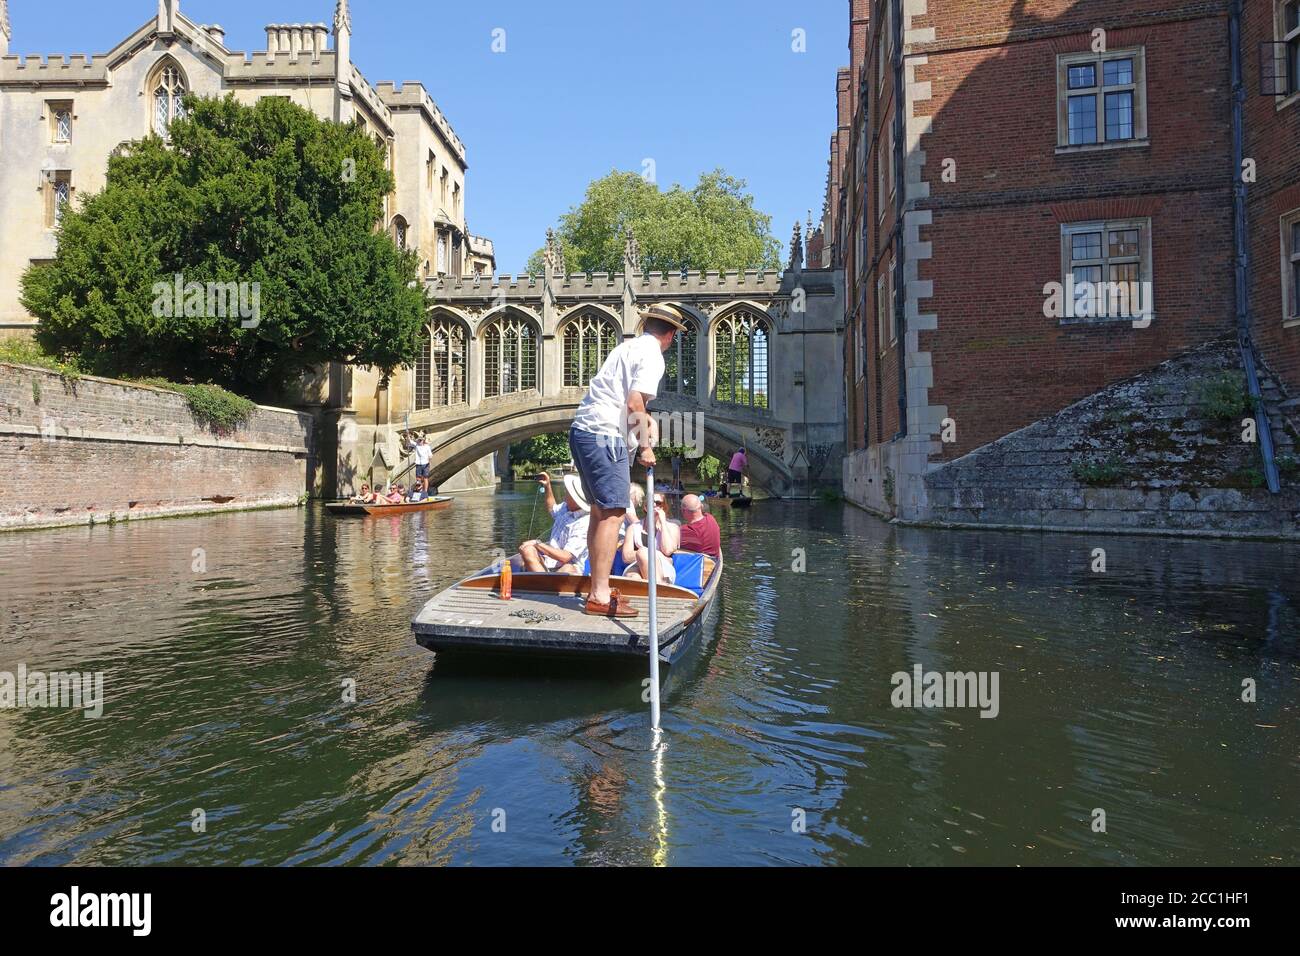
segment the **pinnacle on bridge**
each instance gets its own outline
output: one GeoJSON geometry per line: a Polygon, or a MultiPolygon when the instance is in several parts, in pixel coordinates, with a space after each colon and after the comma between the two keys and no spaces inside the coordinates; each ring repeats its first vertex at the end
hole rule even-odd
{"type": "Polygon", "coordinates": [[[635,237],[633,229],[629,226],[626,234],[624,256],[624,274],[630,276],[641,272],[641,256],[639,242],[635,237]]]}
{"type": "Polygon", "coordinates": [[[348,0],[338,0],[334,18],[334,30],[336,34],[346,31],[351,34],[352,25],[348,0]]]}
{"type": "Polygon", "coordinates": [[[0,0],[0,35],[6,41],[12,39],[12,31],[7,0],[0,0]]]}
{"type": "Polygon", "coordinates": [[[797,220],[794,226],[791,243],[790,269],[798,271],[802,268],[803,260],[803,250],[801,236],[801,226],[797,220]]]}
{"type": "Polygon", "coordinates": [[[563,248],[561,241],[556,236],[553,229],[548,228],[546,244],[545,259],[550,266],[553,274],[562,276],[567,274],[563,248]]]}

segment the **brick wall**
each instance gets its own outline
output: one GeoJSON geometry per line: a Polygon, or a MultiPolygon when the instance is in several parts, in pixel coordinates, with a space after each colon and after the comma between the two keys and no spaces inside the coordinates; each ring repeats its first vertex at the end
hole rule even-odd
{"type": "MultiPolygon", "coordinates": [[[[910,344],[908,386],[909,433],[945,414],[956,420],[958,441],[930,449],[930,461],[951,460],[1113,383],[1232,330],[1231,136],[1225,0],[1039,0],[1029,5],[1011,0],[904,0],[908,214],[900,241],[895,235],[893,183],[880,207],[879,174],[890,169],[890,131],[899,102],[887,61],[882,84],[876,81],[884,7],[851,4],[851,15],[871,17],[861,61],[867,84],[852,130],[868,138],[869,152],[860,184],[850,174],[855,152],[841,147],[839,183],[858,186],[848,196],[844,227],[866,220],[870,240],[860,286],[849,279],[846,370],[855,369],[856,317],[867,340],[866,378],[860,387],[851,374],[846,384],[848,447],[888,442],[899,432],[900,349],[910,344]],[[1124,322],[1063,323],[1044,314],[1044,284],[1062,281],[1061,226],[1070,222],[1149,217],[1156,316],[1146,330],[1124,322]],[[1147,134],[1139,146],[1067,151],[1057,147],[1057,56],[1092,49],[1096,28],[1105,29],[1106,50],[1145,49],[1147,134]],[[910,343],[879,339],[877,290],[881,276],[909,313],[910,343]],[[897,283],[889,265],[902,252],[908,271],[897,283]],[[945,160],[954,163],[955,181],[943,180],[945,160]]],[[[847,249],[855,240],[847,230],[841,241],[847,249]]]]}
{"type": "Polygon", "coordinates": [[[217,435],[192,417],[183,395],[91,376],[71,381],[44,369],[0,364],[0,529],[50,526],[296,503],[306,490],[308,455],[314,428],[310,414],[258,406],[246,424],[230,435],[217,435]]]}
{"type": "Polygon", "coordinates": [[[1256,183],[1248,185],[1248,224],[1252,265],[1251,307],[1253,312],[1255,341],[1267,365],[1276,372],[1292,395],[1300,395],[1300,325],[1284,325],[1283,313],[1280,218],[1300,208],[1300,93],[1284,99],[1260,95],[1260,43],[1275,40],[1273,0],[1252,0],[1244,5],[1242,74],[1246,85],[1245,122],[1245,157],[1255,160],[1256,183]]]}

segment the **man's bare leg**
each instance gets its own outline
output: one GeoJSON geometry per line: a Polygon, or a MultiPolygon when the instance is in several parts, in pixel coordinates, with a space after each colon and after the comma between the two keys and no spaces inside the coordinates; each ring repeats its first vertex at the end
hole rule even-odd
{"type": "Polygon", "coordinates": [[[525,569],[530,572],[545,572],[545,566],[536,547],[532,545],[521,546],[520,555],[522,557],[525,569]]]}
{"type": "Polygon", "coordinates": [[[593,503],[588,533],[588,549],[591,566],[591,589],[589,597],[598,604],[608,603],[610,596],[610,574],[617,544],[618,530],[624,518],[625,510],[607,509],[593,503]]]}

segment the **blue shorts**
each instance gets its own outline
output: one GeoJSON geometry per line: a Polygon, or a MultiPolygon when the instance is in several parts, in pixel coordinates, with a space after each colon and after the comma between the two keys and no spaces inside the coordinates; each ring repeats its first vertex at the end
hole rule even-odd
{"type": "Polygon", "coordinates": [[[630,504],[630,465],[627,445],[621,438],[599,435],[576,428],[570,430],[569,443],[574,462],[577,467],[588,501],[605,509],[624,511],[630,504]]]}
{"type": "Polygon", "coordinates": [[[425,478],[429,477],[431,466],[427,464],[423,465],[416,464],[415,474],[417,478],[425,478]]]}

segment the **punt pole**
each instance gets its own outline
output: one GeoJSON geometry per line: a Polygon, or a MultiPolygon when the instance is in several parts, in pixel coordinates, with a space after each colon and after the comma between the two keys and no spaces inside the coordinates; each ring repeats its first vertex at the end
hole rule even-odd
{"type": "Polygon", "coordinates": [[[652,730],[657,734],[660,730],[660,686],[658,652],[657,617],[657,558],[656,511],[654,505],[654,470],[651,466],[647,471],[646,505],[648,514],[648,608],[650,651],[650,694],[652,730]]]}

